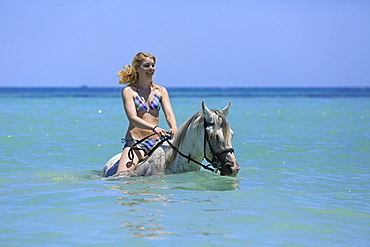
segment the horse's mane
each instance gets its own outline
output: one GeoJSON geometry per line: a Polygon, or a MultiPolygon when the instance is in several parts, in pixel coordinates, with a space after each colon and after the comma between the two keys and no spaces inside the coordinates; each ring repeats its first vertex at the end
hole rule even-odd
{"type": "MultiPolygon", "coordinates": [[[[181,149],[181,145],[188,130],[190,126],[194,124],[196,128],[202,127],[204,123],[204,116],[201,110],[191,117],[184,123],[180,126],[176,133],[172,142],[173,145],[179,149],[181,149]]],[[[219,110],[213,109],[210,111],[212,112],[211,117],[212,118],[211,123],[213,123],[216,130],[220,128],[220,125],[223,129],[223,133],[224,137],[231,137],[230,132],[230,128],[227,119],[219,110]]],[[[167,155],[166,164],[167,164],[173,161],[177,157],[177,153],[172,147],[167,155]]],[[[231,138],[227,138],[226,140],[218,140],[216,137],[216,131],[213,131],[213,133],[209,138],[213,140],[217,139],[219,145],[221,141],[225,141],[226,146],[231,144],[231,138]]]]}

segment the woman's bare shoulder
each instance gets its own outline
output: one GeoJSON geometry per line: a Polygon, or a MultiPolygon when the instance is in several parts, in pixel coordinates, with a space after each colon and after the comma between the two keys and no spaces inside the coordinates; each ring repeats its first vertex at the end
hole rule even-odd
{"type": "Polygon", "coordinates": [[[167,89],[163,86],[156,85],[155,89],[161,93],[167,93],[167,89]]]}
{"type": "Polygon", "coordinates": [[[134,98],[135,96],[136,91],[134,91],[134,89],[130,86],[126,86],[126,87],[122,89],[121,96],[122,94],[122,99],[127,99],[127,100],[131,98],[134,98]]]}
{"type": "Polygon", "coordinates": [[[137,92],[131,87],[133,86],[127,86],[122,89],[122,94],[124,94],[131,95],[135,93],[133,92],[137,92]]]}

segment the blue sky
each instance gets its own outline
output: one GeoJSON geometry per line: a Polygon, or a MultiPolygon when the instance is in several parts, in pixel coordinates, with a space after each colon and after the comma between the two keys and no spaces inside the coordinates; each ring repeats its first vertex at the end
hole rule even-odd
{"type": "Polygon", "coordinates": [[[0,0],[0,57],[1,86],[74,86],[109,87],[118,85],[116,73],[123,65],[130,64],[133,57],[139,51],[149,52],[157,57],[156,83],[169,87],[260,87],[351,86],[370,87],[370,1],[350,0],[271,1],[225,0],[135,1],[109,0],[105,1],[69,0],[60,1],[46,0],[21,1],[17,0],[0,0]]]}

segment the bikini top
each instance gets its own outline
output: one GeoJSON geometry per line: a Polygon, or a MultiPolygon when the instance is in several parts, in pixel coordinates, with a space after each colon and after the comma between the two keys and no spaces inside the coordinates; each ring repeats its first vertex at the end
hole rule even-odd
{"type": "MultiPolygon", "coordinates": [[[[141,96],[136,92],[137,95],[136,96],[134,100],[135,106],[136,106],[136,110],[139,111],[148,110],[148,106],[143,97],[139,97],[141,96]]],[[[152,99],[149,105],[149,109],[159,111],[160,109],[160,99],[158,95],[157,95],[155,91],[154,90],[154,94],[152,99]]]]}

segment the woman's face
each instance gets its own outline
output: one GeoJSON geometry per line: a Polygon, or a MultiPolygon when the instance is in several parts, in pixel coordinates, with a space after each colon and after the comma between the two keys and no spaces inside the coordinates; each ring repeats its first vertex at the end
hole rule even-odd
{"type": "Polygon", "coordinates": [[[151,80],[154,76],[155,68],[155,64],[153,59],[151,58],[146,58],[142,63],[137,70],[137,72],[140,80],[141,79],[149,79],[151,80]]]}

